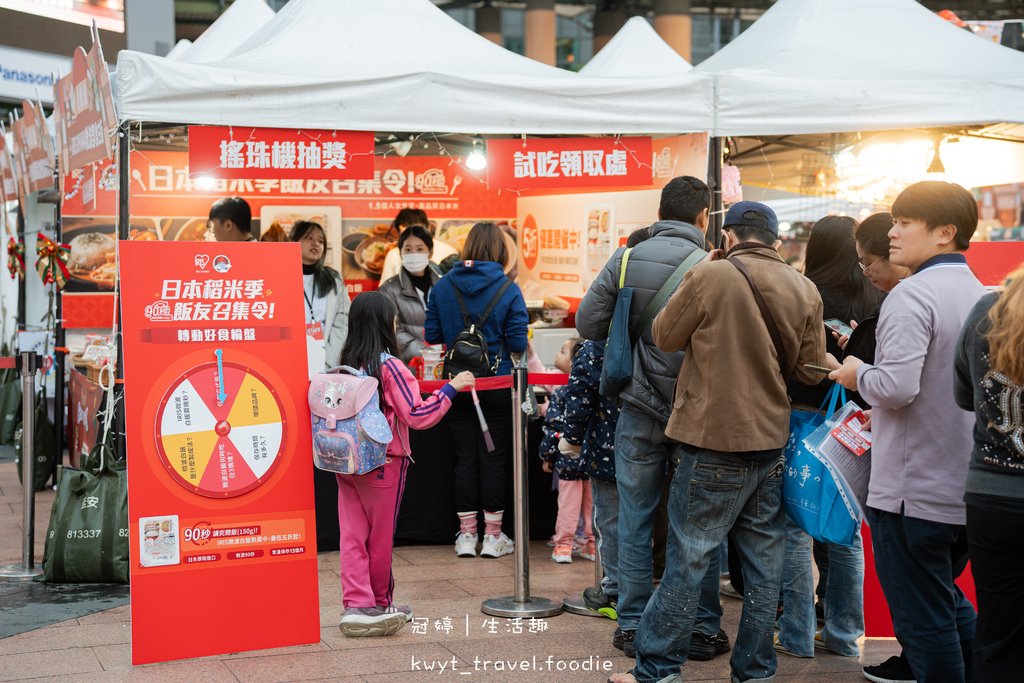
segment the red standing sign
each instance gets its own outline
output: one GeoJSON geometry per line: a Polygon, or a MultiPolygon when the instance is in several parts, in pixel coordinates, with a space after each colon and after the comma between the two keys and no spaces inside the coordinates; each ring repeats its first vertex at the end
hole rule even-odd
{"type": "Polygon", "coordinates": [[[374,137],[372,132],[225,127],[221,126],[190,126],[189,131],[189,166],[192,174],[217,178],[252,179],[260,178],[289,179],[365,179],[374,177],[374,137]]]}
{"type": "Polygon", "coordinates": [[[629,138],[553,138],[489,140],[487,144],[488,162],[488,184],[491,189],[557,189],[648,186],[652,183],[652,142],[650,137],[633,137],[629,138]]]}
{"type": "Polygon", "coordinates": [[[122,293],[127,433],[132,606],[132,660],[134,664],[318,642],[320,634],[304,325],[299,244],[282,243],[248,244],[130,241],[120,243],[122,293]]]}

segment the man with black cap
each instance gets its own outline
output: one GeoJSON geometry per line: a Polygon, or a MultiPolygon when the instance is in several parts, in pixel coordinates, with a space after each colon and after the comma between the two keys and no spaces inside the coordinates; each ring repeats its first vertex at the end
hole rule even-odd
{"type": "Polygon", "coordinates": [[[786,535],[781,501],[783,450],[789,435],[790,404],[785,384],[789,378],[812,385],[822,378],[804,364],[826,365],[825,336],[821,322],[823,305],[816,288],[777,254],[778,221],[770,206],[744,201],[730,207],[723,226],[727,250],[712,252],[705,262],[693,268],[653,323],[653,341],[665,352],[685,351],[666,435],[682,443],[668,502],[670,526],[665,574],[641,618],[635,638],[637,657],[634,672],[611,677],[613,682],[680,680],[680,666],[686,661],[702,580],[712,558],[730,531],[742,565],[746,598],[731,661],[733,682],[771,678],[776,670],[773,635],[786,535]]]}

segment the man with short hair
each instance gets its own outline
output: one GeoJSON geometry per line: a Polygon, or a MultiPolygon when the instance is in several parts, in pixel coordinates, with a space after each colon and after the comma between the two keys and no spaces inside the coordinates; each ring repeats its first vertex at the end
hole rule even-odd
{"type": "Polygon", "coordinates": [[[225,197],[214,203],[211,207],[208,219],[208,234],[212,234],[215,241],[222,242],[244,242],[255,241],[252,231],[251,218],[251,209],[248,203],[242,197],[225,197]]]}
{"type": "MultiPolygon", "coordinates": [[[[632,637],[653,590],[652,537],[655,513],[671,460],[680,445],[665,434],[665,424],[672,407],[673,388],[684,358],[680,348],[667,353],[654,346],[648,316],[645,329],[637,329],[648,305],[677,269],[692,253],[704,247],[711,195],[705,182],[686,175],[672,179],[661,192],[658,221],[650,227],[651,237],[631,249],[627,262],[624,286],[633,290],[628,321],[634,338],[632,377],[619,396],[622,406],[615,437],[615,467],[619,502],[618,595],[617,607],[618,625],[612,643],[631,657],[635,652],[632,637]]],[[[606,340],[619,292],[620,271],[625,249],[616,250],[590,287],[577,310],[576,323],[580,335],[590,340],[606,340]]],[[[705,660],[729,650],[728,639],[719,627],[722,612],[718,594],[718,563],[708,569],[692,656],[705,660]]]]}
{"type": "Polygon", "coordinates": [[[685,351],[666,434],[682,444],[669,496],[669,534],[665,574],[644,612],[636,635],[637,663],[632,674],[613,675],[612,682],[680,680],[680,666],[686,662],[706,569],[716,562],[720,546],[730,532],[742,565],[745,601],[731,662],[732,681],[771,679],[777,670],[773,638],[786,535],[781,502],[784,448],[789,436],[790,403],[787,394],[787,378],[810,384],[821,379],[804,364],[824,364],[826,356],[821,299],[815,286],[789,265],[777,254],[778,221],[770,207],[754,202],[739,202],[729,209],[723,224],[727,253],[713,252],[705,262],[693,269],[653,323],[653,339],[664,353],[685,351]],[[753,290],[762,296],[763,312],[753,290]]]}
{"type": "Polygon", "coordinates": [[[968,267],[964,255],[978,224],[977,204],[971,193],[958,185],[939,181],[925,181],[909,186],[893,202],[889,260],[894,265],[909,268],[913,274],[898,283],[884,301],[877,326],[877,345],[874,365],[849,356],[831,378],[857,392],[872,406],[873,443],[867,514],[871,528],[876,570],[892,615],[895,633],[904,650],[903,655],[863,669],[868,680],[973,681],[972,659],[976,612],[954,581],[964,570],[968,559],[964,491],[971,451],[974,416],[955,405],[953,389],[954,355],[961,328],[984,289],[968,267]]]}

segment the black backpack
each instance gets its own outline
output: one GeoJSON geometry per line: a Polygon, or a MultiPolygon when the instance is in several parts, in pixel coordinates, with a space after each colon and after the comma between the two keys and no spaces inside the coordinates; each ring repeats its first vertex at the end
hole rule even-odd
{"type": "Polygon", "coordinates": [[[471,320],[461,292],[453,284],[452,289],[461,312],[465,327],[457,336],[446,352],[443,364],[443,377],[450,379],[461,372],[468,371],[477,377],[493,376],[501,360],[501,353],[497,356],[492,364],[489,359],[488,344],[480,329],[486,321],[511,284],[510,280],[506,279],[496,292],[477,320],[471,320]]]}

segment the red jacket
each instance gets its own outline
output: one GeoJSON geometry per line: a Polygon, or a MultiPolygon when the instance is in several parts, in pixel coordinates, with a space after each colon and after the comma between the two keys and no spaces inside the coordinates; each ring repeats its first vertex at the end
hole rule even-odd
{"type": "Polygon", "coordinates": [[[393,434],[393,438],[387,449],[387,455],[407,456],[411,454],[408,432],[409,428],[421,430],[435,426],[451,407],[451,401],[458,394],[449,382],[426,398],[421,396],[417,381],[405,364],[395,357],[390,357],[381,365],[380,380],[383,389],[384,403],[382,410],[387,419],[393,434]]]}

